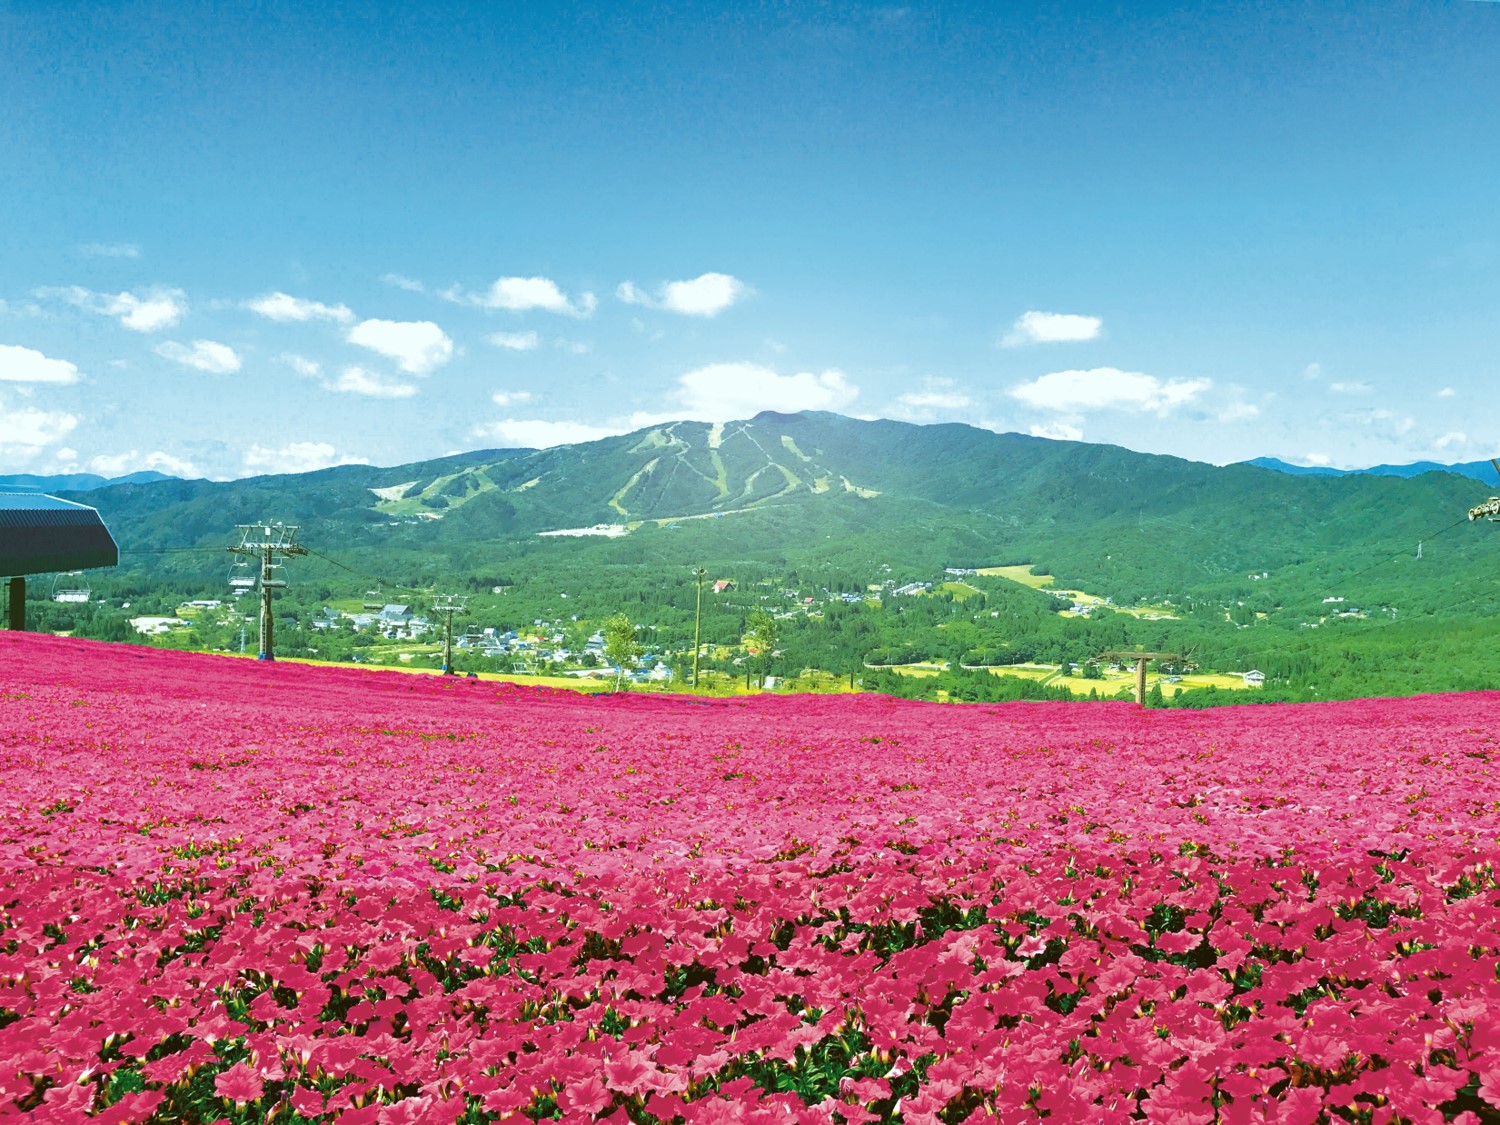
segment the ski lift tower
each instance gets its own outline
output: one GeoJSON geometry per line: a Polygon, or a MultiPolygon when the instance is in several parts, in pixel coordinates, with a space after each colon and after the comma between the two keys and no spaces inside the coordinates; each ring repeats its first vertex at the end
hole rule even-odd
{"type": "Polygon", "coordinates": [[[433,611],[444,616],[445,624],[443,658],[441,672],[445,675],[453,675],[452,642],[452,624],[454,615],[464,612],[468,597],[459,595],[438,595],[434,598],[433,611]]]}
{"type": "Polygon", "coordinates": [[[1146,692],[1146,663],[1156,660],[1183,660],[1183,654],[1134,651],[1112,651],[1101,654],[1101,658],[1121,663],[1133,661],[1136,665],[1136,702],[1140,705],[1144,705],[1146,692]]]}
{"type": "Polygon", "coordinates": [[[272,613],[272,598],[274,589],[287,587],[285,579],[277,579],[274,573],[285,565],[277,560],[309,554],[307,548],[295,543],[299,527],[278,522],[264,522],[257,524],[236,526],[241,535],[240,544],[227,548],[231,553],[259,559],[261,563],[260,585],[261,595],[259,661],[274,661],[274,619],[272,613]]]}

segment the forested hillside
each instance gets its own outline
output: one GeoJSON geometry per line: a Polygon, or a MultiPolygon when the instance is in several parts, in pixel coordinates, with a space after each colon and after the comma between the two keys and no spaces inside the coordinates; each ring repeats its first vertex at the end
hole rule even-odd
{"type": "MultiPolygon", "coordinates": [[[[684,422],[581,445],[537,451],[489,449],[391,469],[356,466],[222,483],[172,480],[105,487],[78,497],[98,507],[122,544],[122,566],[95,582],[117,604],[222,592],[236,525],[275,519],[295,524],[313,553],[290,570],[289,613],[380,586],[418,605],[432,589],[465,589],[494,617],[593,623],[621,607],[680,647],[694,606],[691,567],[735,580],[734,595],[710,597],[705,637],[737,644],[747,614],[760,607],[782,615],[782,663],[844,671],[869,664],[929,660],[952,664],[1086,663],[1099,651],[1130,646],[1188,653],[1208,667],[1267,672],[1270,688],[1336,694],[1489,686],[1500,681],[1488,638],[1495,620],[1497,541],[1490,526],[1465,519],[1485,488],[1462,476],[1297,476],[1247,465],[1220,467],[1112,447],[1054,441],[957,425],[923,426],[807,412],[718,425],[684,422]],[[1015,564],[1109,601],[1109,610],[1077,617],[1056,596],[997,578],[967,577],[963,589],[944,590],[944,572],[1015,564]],[[891,594],[908,582],[930,585],[920,598],[891,594]]],[[[50,619],[67,628],[66,610],[49,608],[50,619]]]]}

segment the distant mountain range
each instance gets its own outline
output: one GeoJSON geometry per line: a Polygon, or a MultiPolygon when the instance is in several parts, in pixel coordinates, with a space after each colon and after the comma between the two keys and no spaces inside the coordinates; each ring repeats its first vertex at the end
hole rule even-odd
{"type": "Polygon", "coordinates": [[[167,475],[154,471],[141,471],[114,478],[88,473],[49,475],[18,474],[14,475],[0,475],[0,491],[51,492],[63,491],[84,492],[115,484],[136,484],[173,479],[167,475]]]}
{"type": "Polygon", "coordinates": [[[1271,457],[1259,457],[1243,463],[1293,475],[1310,476],[1342,476],[1355,474],[1409,478],[1428,473],[1443,472],[1469,477],[1491,486],[1500,486],[1500,475],[1490,461],[1478,461],[1448,465],[1427,461],[1398,465],[1383,464],[1361,469],[1344,470],[1323,466],[1299,466],[1271,457]]]}
{"type": "Polygon", "coordinates": [[[185,577],[222,566],[236,526],[277,519],[300,525],[302,541],[348,568],[424,580],[618,564],[656,568],[755,560],[779,571],[826,565],[861,574],[886,566],[918,576],[942,569],[1028,562],[1049,568],[1061,579],[1122,598],[1248,588],[1248,577],[1281,571],[1319,589],[1426,541],[1426,561],[1419,572],[1381,564],[1363,584],[1444,579],[1468,588],[1493,572],[1494,539],[1459,526],[1484,489],[1454,472],[1295,474],[1249,463],[1222,467],[1114,447],[999,433],[959,424],[920,425],[809,412],[762,415],[730,423],[678,422],[588,443],[537,450],[482,450],[399,467],[343,466],[307,473],[218,482],[168,479],[102,485],[84,494],[109,523],[124,551],[123,565],[185,577]]]}

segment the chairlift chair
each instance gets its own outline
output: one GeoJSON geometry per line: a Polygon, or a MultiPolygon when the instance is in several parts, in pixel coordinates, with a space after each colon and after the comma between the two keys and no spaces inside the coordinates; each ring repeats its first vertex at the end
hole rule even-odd
{"type": "Polygon", "coordinates": [[[253,590],[256,580],[251,571],[248,561],[242,559],[233,564],[229,571],[228,584],[233,594],[237,597],[253,590]]]}
{"type": "MultiPolygon", "coordinates": [[[[1470,521],[1484,519],[1490,522],[1500,522],[1500,496],[1490,496],[1485,503],[1473,507],[1469,510],[1468,517],[1470,521]]],[[[1500,458],[1492,458],[1491,463],[1495,468],[1498,477],[1500,477],[1500,458]]]]}
{"type": "Polygon", "coordinates": [[[73,582],[66,586],[61,585],[64,579],[77,579],[82,577],[82,572],[77,570],[55,575],[52,593],[52,601],[59,603],[76,603],[80,604],[89,602],[91,595],[91,590],[86,583],[73,582]]]}
{"type": "Polygon", "coordinates": [[[363,607],[366,610],[373,610],[377,611],[383,609],[386,603],[380,589],[372,589],[365,592],[363,607]]]}

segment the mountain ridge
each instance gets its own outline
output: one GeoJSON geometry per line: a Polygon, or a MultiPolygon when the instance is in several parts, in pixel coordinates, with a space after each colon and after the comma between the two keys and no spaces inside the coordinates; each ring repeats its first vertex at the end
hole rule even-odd
{"type": "MultiPolygon", "coordinates": [[[[1233,585],[1261,572],[1353,573],[1402,544],[1415,545],[1466,512],[1476,499],[1473,481],[1444,472],[1404,477],[1355,474],[1297,476],[1247,464],[1219,466],[1110,446],[998,433],[959,423],[927,425],[816,413],[767,414],[727,423],[675,422],[584,443],[538,450],[480,450],[394,467],[350,466],[224,482],[171,480],[110,485],[88,493],[128,553],[224,545],[237,525],[278,519],[302,525],[304,541],[389,569],[464,575],[516,565],[684,565],[701,560],[758,559],[778,567],[804,561],[863,565],[868,560],[919,568],[1029,562],[1120,598],[1233,585]],[[545,535],[604,527],[609,535],[545,535]]],[[[1467,566],[1480,558],[1479,538],[1454,538],[1453,557],[1467,566]]],[[[173,556],[152,565],[180,569],[173,556]]]]}

